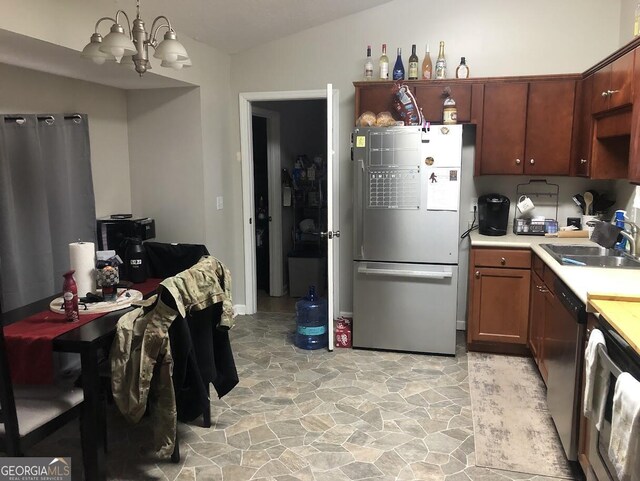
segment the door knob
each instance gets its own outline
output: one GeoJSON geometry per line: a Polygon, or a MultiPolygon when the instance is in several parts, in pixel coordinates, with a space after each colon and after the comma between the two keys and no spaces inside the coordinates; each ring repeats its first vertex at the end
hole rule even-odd
{"type": "Polygon", "coordinates": [[[268,216],[268,221],[271,222],[272,220],[272,216],[268,216]]]}
{"type": "Polygon", "coordinates": [[[580,164],[585,164],[587,163],[587,159],[580,159],[580,164]]]}
{"type": "Polygon", "coordinates": [[[336,230],[338,231],[334,231],[334,237],[338,237],[339,239],[340,235],[340,230],[336,230]]]}
{"type": "Polygon", "coordinates": [[[478,279],[480,278],[480,273],[481,272],[477,271],[475,273],[475,278],[478,279]]]}
{"type": "Polygon", "coordinates": [[[603,91],[601,94],[602,97],[608,97],[606,96],[610,95],[608,91],[603,91]]]}
{"type": "Polygon", "coordinates": [[[515,161],[516,164],[519,165],[521,164],[521,159],[517,158],[515,161]]]}
{"type": "Polygon", "coordinates": [[[502,257],[500,262],[502,266],[503,265],[506,265],[506,259],[503,257],[502,257]]]}
{"type": "Polygon", "coordinates": [[[534,158],[530,159],[530,164],[533,165],[535,164],[535,160],[533,159],[534,158]]]}
{"type": "Polygon", "coordinates": [[[333,236],[333,232],[332,231],[328,231],[326,232],[320,232],[320,236],[323,238],[333,239],[332,238],[333,236]]]}

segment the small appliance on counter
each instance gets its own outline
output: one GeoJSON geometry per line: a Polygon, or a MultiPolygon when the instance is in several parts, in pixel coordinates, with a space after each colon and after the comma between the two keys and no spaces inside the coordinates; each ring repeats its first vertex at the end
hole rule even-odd
{"type": "Polygon", "coordinates": [[[147,217],[134,217],[129,214],[115,214],[110,216],[97,219],[97,230],[98,250],[115,250],[122,260],[126,257],[124,256],[126,247],[124,240],[128,238],[137,238],[142,241],[155,238],[155,220],[147,217]]]}
{"type": "Polygon", "coordinates": [[[510,202],[509,198],[501,194],[492,193],[481,195],[478,199],[479,231],[480,235],[497,236],[506,235],[507,229],[510,206],[510,202]]]}

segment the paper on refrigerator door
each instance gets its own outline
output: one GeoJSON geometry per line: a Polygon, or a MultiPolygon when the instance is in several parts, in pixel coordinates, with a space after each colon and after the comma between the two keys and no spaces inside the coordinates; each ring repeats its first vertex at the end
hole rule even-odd
{"type": "Polygon", "coordinates": [[[427,210],[458,211],[459,206],[460,172],[460,168],[426,168],[427,210]]]}

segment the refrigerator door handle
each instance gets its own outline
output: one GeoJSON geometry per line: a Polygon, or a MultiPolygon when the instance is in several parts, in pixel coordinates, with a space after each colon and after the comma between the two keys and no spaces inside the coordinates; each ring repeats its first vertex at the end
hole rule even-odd
{"type": "Polygon", "coordinates": [[[359,266],[358,269],[359,273],[367,275],[375,275],[399,277],[416,278],[440,279],[453,278],[453,272],[431,271],[407,270],[401,269],[381,269],[369,268],[365,266],[359,266]]]}
{"type": "Polygon", "coordinates": [[[358,176],[357,193],[356,199],[358,199],[356,207],[357,225],[359,242],[360,244],[360,259],[365,259],[364,244],[364,214],[363,210],[364,208],[363,189],[365,170],[364,160],[360,159],[357,161],[360,165],[360,175],[358,176]]]}

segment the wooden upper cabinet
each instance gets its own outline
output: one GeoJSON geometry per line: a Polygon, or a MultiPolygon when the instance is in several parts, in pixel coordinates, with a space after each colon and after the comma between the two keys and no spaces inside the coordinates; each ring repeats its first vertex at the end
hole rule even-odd
{"type": "MultiPolygon", "coordinates": [[[[443,123],[443,104],[445,97],[445,88],[449,88],[451,92],[451,97],[455,100],[457,109],[457,118],[459,123],[468,123],[472,121],[472,91],[474,83],[469,81],[406,81],[405,83],[414,95],[419,108],[421,108],[426,120],[432,123],[443,123]]],[[[394,101],[393,82],[354,82],[355,90],[355,120],[365,111],[370,111],[377,114],[383,111],[390,111],[395,118],[399,119],[398,115],[395,110],[394,101]]]]}
{"type": "Polygon", "coordinates": [[[591,104],[594,78],[593,75],[576,83],[576,96],[574,114],[574,119],[570,173],[573,176],[581,176],[588,177],[590,174],[591,158],[592,125],[591,104]]]}
{"type": "MultiPolygon", "coordinates": [[[[633,183],[640,184],[640,87],[633,92],[634,100],[634,108],[632,114],[629,153],[628,180],[633,183]]],[[[635,53],[636,57],[634,69],[634,78],[640,81],[640,49],[636,49],[635,53]]]]}
{"type": "Polygon", "coordinates": [[[610,110],[632,104],[633,92],[634,64],[635,51],[631,51],[607,65],[596,71],[593,75],[593,88],[591,110],[593,115],[610,110]]]}
{"type": "Polygon", "coordinates": [[[443,120],[443,103],[446,97],[445,88],[449,87],[452,99],[456,102],[457,114],[457,119],[459,123],[467,123],[471,121],[471,111],[472,85],[469,83],[464,84],[460,83],[454,84],[446,83],[440,83],[436,85],[425,85],[424,83],[415,85],[415,95],[418,106],[421,108],[426,121],[434,123],[441,123],[443,120]]]}
{"type": "Polygon", "coordinates": [[[529,82],[529,88],[525,148],[525,158],[524,173],[530,175],[568,175],[570,170],[571,147],[576,81],[572,79],[568,80],[529,82]]]}
{"type": "MultiPolygon", "coordinates": [[[[364,111],[370,111],[377,115],[379,113],[383,111],[389,111],[395,118],[399,117],[395,113],[393,86],[393,82],[362,82],[355,88],[355,113],[356,120],[364,111]]],[[[415,93],[414,88],[410,89],[415,93]]]]}
{"type": "Polygon", "coordinates": [[[545,80],[526,82],[512,82],[486,83],[484,94],[484,112],[482,124],[482,142],[479,174],[569,175],[576,80],[572,79],[545,80]]]}
{"type": "Polygon", "coordinates": [[[495,82],[497,83],[485,83],[482,125],[482,141],[479,174],[523,174],[524,149],[526,122],[528,83],[524,82],[495,82]]]}

